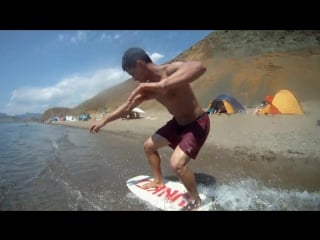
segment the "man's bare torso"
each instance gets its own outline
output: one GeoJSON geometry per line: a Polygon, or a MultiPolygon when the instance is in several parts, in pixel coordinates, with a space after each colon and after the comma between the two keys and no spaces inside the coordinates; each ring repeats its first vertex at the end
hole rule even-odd
{"type": "MultiPolygon", "coordinates": [[[[196,119],[203,111],[191,88],[190,84],[186,84],[176,88],[168,90],[166,94],[157,96],[156,99],[158,101],[166,107],[169,112],[173,115],[179,124],[184,125],[192,122],[196,120],[196,119]]],[[[170,75],[167,70],[167,65],[163,65],[163,75],[160,81],[170,75]]]]}

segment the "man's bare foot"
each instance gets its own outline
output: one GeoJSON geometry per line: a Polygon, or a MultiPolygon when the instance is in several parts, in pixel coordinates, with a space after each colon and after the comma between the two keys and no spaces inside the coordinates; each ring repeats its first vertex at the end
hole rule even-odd
{"type": "Polygon", "coordinates": [[[185,207],[184,206],[182,210],[185,211],[190,211],[195,210],[201,206],[201,200],[189,200],[189,201],[185,207]]]}
{"type": "Polygon", "coordinates": [[[142,189],[156,188],[160,188],[166,186],[162,183],[151,182],[147,183],[141,186],[142,189]]]}

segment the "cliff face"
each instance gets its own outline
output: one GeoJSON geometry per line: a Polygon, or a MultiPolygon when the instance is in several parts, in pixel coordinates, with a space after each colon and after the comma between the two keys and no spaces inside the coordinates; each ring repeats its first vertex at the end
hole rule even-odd
{"type": "Polygon", "coordinates": [[[283,88],[290,89],[297,96],[300,101],[310,100],[319,98],[320,83],[319,79],[320,75],[320,31],[282,31],[278,30],[272,31],[268,30],[264,31],[243,31],[216,31],[177,57],[177,59],[188,60],[199,58],[200,60],[204,61],[207,67],[207,73],[198,81],[193,84],[203,104],[204,104],[214,97],[221,93],[229,93],[234,96],[245,105],[250,105],[258,103],[266,95],[271,95],[283,88]]]}
{"type": "MultiPolygon", "coordinates": [[[[207,67],[206,73],[196,81],[191,84],[203,107],[207,106],[209,101],[222,93],[229,93],[239,100],[242,104],[248,106],[255,105],[261,102],[265,95],[271,95],[281,89],[290,89],[300,101],[320,99],[320,31],[302,30],[269,30],[257,31],[233,30],[225,31],[219,30],[214,32],[172,60],[201,60],[207,67]]],[[[93,111],[101,111],[101,109],[113,109],[122,103],[137,83],[130,79],[114,87],[104,91],[73,109],[74,112],[93,111]]],[[[153,101],[142,103],[144,108],[152,107],[157,108],[162,107],[153,101]]]]}

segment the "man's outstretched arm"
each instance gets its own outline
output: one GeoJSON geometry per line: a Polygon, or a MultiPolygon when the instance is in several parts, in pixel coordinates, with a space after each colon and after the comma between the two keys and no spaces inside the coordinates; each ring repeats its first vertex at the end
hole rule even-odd
{"type": "Polygon", "coordinates": [[[142,103],[142,102],[153,98],[152,97],[150,94],[146,94],[142,95],[141,93],[135,100],[136,101],[130,101],[128,100],[120,106],[110,114],[98,124],[93,125],[90,129],[90,132],[93,133],[98,133],[102,127],[111,122],[118,119],[126,116],[131,113],[132,109],[136,107],[142,103]]]}
{"type": "Polygon", "coordinates": [[[93,133],[98,133],[102,127],[106,125],[106,124],[122,117],[125,116],[130,113],[128,109],[127,110],[128,102],[127,102],[123,104],[115,110],[104,119],[100,122],[94,125],[90,128],[90,132],[93,133]]]}

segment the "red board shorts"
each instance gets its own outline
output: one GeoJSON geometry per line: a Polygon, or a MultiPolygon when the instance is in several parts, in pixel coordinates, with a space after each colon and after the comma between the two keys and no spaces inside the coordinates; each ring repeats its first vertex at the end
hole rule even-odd
{"type": "Polygon", "coordinates": [[[183,152],[187,154],[190,158],[195,159],[198,154],[208,135],[210,130],[210,119],[207,113],[203,112],[195,121],[183,126],[178,124],[174,117],[169,121],[162,127],[156,131],[156,133],[167,139],[170,143],[169,146],[174,149],[179,146],[183,152]]]}

